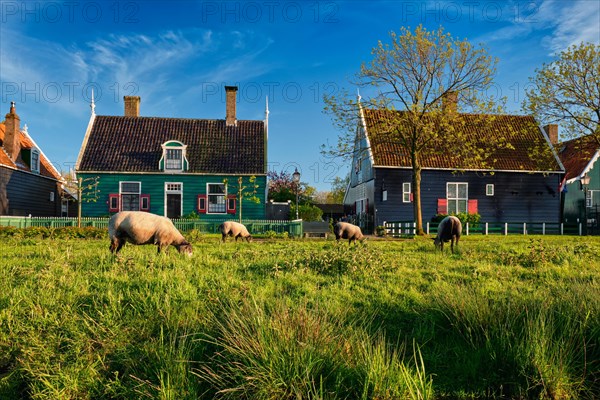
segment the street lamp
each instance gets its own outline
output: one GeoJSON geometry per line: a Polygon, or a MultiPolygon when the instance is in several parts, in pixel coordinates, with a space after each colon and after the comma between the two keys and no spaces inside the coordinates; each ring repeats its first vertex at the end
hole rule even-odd
{"type": "Polygon", "coordinates": [[[584,176],[580,178],[580,182],[583,190],[584,192],[584,211],[585,233],[587,236],[588,228],[588,224],[587,211],[588,203],[587,205],[588,199],[588,186],[590,182],[590,178],[588,174],[585,174],[584,176]]]}
{"type": "Polygon", "coordinates": [[[299,208],[298,201],[299,203],[298,196],[298,187],[300,180],[300,174],[297,169],[298,168],[295,168],[295,172],[292,175],[293,182],[295,183],[296,193],[296,220],[300,219],[299,218],[299,208]]]}

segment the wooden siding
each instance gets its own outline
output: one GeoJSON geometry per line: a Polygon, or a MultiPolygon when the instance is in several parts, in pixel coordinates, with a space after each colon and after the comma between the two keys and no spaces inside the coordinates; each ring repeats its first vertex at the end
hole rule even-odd
{"type": "MultiPolygon", "coordinates": [[[[563,193],[564,199],[563,222],[570,223],[584,221],[586,213],[585,206],[585,193],[579,180],[577,180],[567,185],[567,191],[563,193]]],[[[588,190],[593,190],[595,195],[591,198],[594,204],[592,208],[587,210],[588,212],[588,218],[592,218],[591,215],[596,213],[596,205],[600,210],[600,195],[596,195],[596,191],[600,190],[600,168],[597,162],[587,173],[590,179],[588,186],[588,190]]]]}
{"type": "MultiPolygon", "coordinates": [[[[165,182],[182,183],[183,195],[183,201],[182,215],[187,215],[193,212],[197,212],[197,195],[206,194],[207,188],[206,183],[222,183],[224,179],[229,179],[228,194],[237,194],[237,176],[219,175],[154,174],[89,174],[79,173],[78,177],[84,178],[96,176],[100,177],[98,186],[99,198],[97,202],[82,203],[82,215],[89,217],[108,216],[108,198],[109,194],[119,193],[119,182],[124,181],[141,182],[141,193],[150,196],[150,212],[160,215],[165,215],[165,182]]],[[[257,190],[257,196],[260,200],[259,204],[244,200],[242,212],[243,219],[265,219],[265,198],[266,176],[256,176],[256,183],[260,186],[257,190]]],[[[200,219],[215,219],[222,218],[226,220],[239,218],[240,207],[236,201],[236,214],[201,214],[200,219]]],[[[247,182],[246,176],[243,183],[247,182]]]]}
{"type": "Polygon", "coordinates": [[[0,166],[0,215],[26,216],[30,215],[44,217],[60,216],[61,206],[61,200],[59,195],[57,181],[34,174],[0,166]],[[54,193],[54,201],[50,201],[50,193],[54,193]]]}
{"type": "MultiPolygon", "coordinates": [[[[561,174],[548,175],[527,173],[496,172],[492,175],[473,172],[455,173],[448,171],[427,170],[422,172],[421,202],[423,214],[423,223],[430,221],[437,213],[437,199],[446,197],[446,183],[451,182],[461,182],[468,183],[468,198],[478,200],[478,211],[483,222],[560,222],[560,196],[558,192],[561,174]],[[494,196],[486,196],[486,184],[494,184],[494,196]]],[[[407,169],[398,169],[376,168],[374,198],[376,209],[376,225],[381,225],[384,221],[413,220],[413,203],[402,203],[402,183],[412,181],[412,171],[407,169]],[[387,190],[387,201],[382,201],[382,185],[383,181],[387,190]]]]}

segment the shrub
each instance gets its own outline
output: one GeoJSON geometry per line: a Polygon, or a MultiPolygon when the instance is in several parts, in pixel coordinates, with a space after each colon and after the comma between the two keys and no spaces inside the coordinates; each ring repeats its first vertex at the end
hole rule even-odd
{"type": "Polygon", "coordinates": [[[453,215],[457,217],[461,222],[464,226],[467,222],[472,227],[478,227],[481,220],[481,215],[477,213],[472,214],[464,213],[460,213],[456,214],[438,214],[433,217],[431,221],[435,223],[439,223],[446,217],[449,215],[453,215]]]}
{"type": "MultiPolygon", "coordinates": [[[[305,221],[321,221],[323,212],[320,208],[310,204],[300,204],[299,209],[299,218],[305,221]]],[[[290,209],[290,213],[289,215],[291,220],[296,219],[296,205],[291,205],[290,209]]]]}

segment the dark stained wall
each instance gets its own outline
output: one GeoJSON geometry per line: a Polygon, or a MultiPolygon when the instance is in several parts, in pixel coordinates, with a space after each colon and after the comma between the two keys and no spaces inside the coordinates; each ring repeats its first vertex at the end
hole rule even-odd
{"type": "Polygon", "coordinates": [[[0,215],[29,216],[44,216],[49,217],[56,216],[60,216],[61,205],[61,201],[56,181],[34,174],[3,167],[0,167],[0,215]],[[50,200],[50,193],[54,193],[54,201],[50,200]]]}
{"type": "MultiPolygon", "coordinates": [[[[482,222],[560,222],[560,196],[558,192],[561,174],[541,174],[497,172],[493,175],[473,172],[457,173],[450,171],[436,171],[428,170],[422,172],[421,197],[424,223],[431,220],[437,213],[437,198],[446,198],[446,182],[459,182],[468,183],[468,199],[478,199],[478,210],[482,222]],[[486,196],[486,184],[494,184],[494,196],[486,196]]],[[[407,169],[396,169],[376,168],[375,175],[376,226],[386,221],[413,221],[413,203],[402,203],[402,182],[411,182],[412,171],[407,169]],[[387,201],[382,201],[382,186],[384,182],[387,189],[387,201]]]]}

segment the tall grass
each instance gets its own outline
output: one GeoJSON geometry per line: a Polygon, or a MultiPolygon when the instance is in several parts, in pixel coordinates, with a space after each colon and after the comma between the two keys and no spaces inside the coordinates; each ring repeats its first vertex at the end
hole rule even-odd
{"type": "Polygon", "coordinates": [[[0,244],[0,399],[210,399],[214,398],[305,399],[559,398],[600,398],[600,263],[596,262],[600,247],[599,238],[580,238],[576,243],[560,237],[466,237],[456,255],[436,253],[429,240],[373,241],[364,246],[347,246],[330,241],[274,240],[267,242],[219,244],[217,236],[198,237],[191,260],[174,252],[157,256],[154,248],[126,246],[118,258],[109,254],[106,240],[23,238],[5,238],[0,244]]]}

